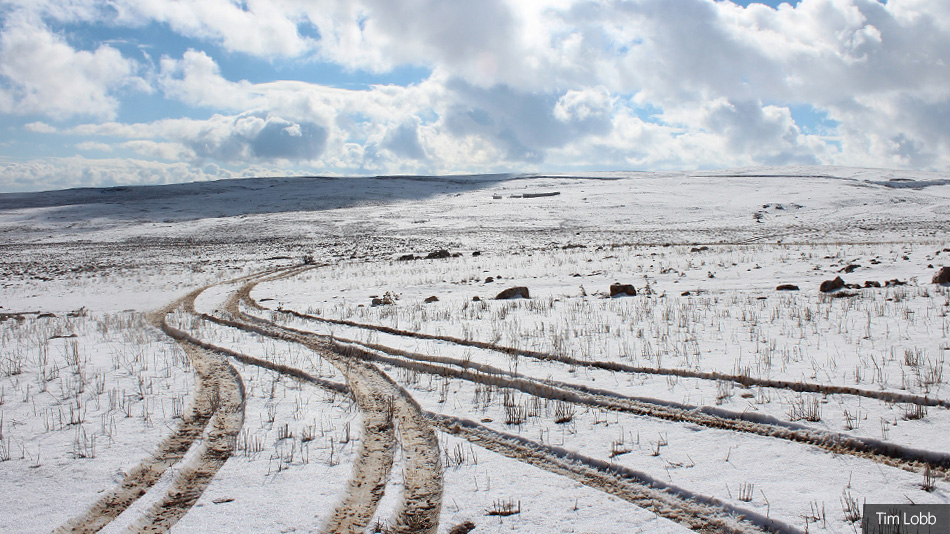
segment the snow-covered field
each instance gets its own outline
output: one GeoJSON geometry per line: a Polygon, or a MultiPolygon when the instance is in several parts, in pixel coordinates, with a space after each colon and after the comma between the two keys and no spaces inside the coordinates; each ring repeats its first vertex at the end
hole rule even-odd
{"type": "Polygon", "coordinates": [[[950,265],[950,175],[831,167],[785,167],[685,173],[604,173],[585,176],[516,176],[262,179],[168,186],[0,195],[0,532],[170,529],[174,532],[551,532],[677,532],[685,530],[855,532],[863,503],[950,503],[950,364],[950,286],[931,283],[939,268],[950,265]],[[530,298],[497,299],[502,289],[527,287],[530,298]],[[849,286],[821,293],[820,284],[840,276],[849,286]],[[612,284],[629,284],[637,295],[610,296],[612,284]]]}

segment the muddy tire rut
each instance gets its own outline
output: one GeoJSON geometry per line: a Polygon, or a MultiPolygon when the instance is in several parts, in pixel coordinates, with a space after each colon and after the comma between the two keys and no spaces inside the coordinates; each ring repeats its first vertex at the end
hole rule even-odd
{"type": "MultiPolygon", "coordinates": [[[[436,435],[417,404],[405,390],[374,365],[361,360],[320,336],[299,333],[243,313],[239,308],[240,300],[247,295],[256,282],[250,282],[234,293],[225,306],[225,310],[233,319],[222,319],[199,313],[202,318],[228,326],[305,346],[330,362],[345,376],[349,388],[360,405],[361,413],[370,420],[384,420],[388,417],[396,424],[403,454],[404,489],[399,507],[391,529],[395,532],[416,533],[436,533],[441,510],[442,486],[441,452],[436,435]]],[[[327,528],[328,532],[360,532],[368,525],[385,485],[393,459],[360,454],[345,500],[335,511],[327,528]],[[381,483],[373,477],[372,473],[385,473],[381,483]],[[369,487],[370,501],[363,497],[369,487]],[[368,462],[371,467],[361,467],[363,461],[368,462]],[[354,509],[357,504],[367,509],[362,510],[354,509]]],[[[380,426],[370,426],[365,430],[378,430],[380,426]]]]}
{"type": "Polygon", "coordinates": [[[199,448],[188,464],[183,466],[172,482],[168,491],[131,527],[132,531],[142,532],[165,531],[189,510],[233,450],[234,439],[242,427],[244,414],[244,392],[243,383],[236,371],[225,359],[171,334],[176,330],[167,323],[166,316],[188,299],[198,294],[200,290],[148,315],[149,323],[174,338],[187,354],[193,367],[196,378],[192,401],[177,428],[163,440],[152,454],[130,470],[118,485],[104,494],[81,515],[71,519],[54,532],[90,533],[97,532],[115,519],[149,491],[169,468],[181,462],[196,443],[200,441],[199,448]]]}
{"type": "Polygon", "coordinates": [[[950,400],[893,391],[881,391],[845,386],[784,380],[755,378],[747,375],[739,375],[709,371],[673,368],[635,366],[619,362],[575,358],[557,354],[517,348],[481,341],[450,336],[429,334],[384,326],[339,319],[328,318],[286,309],[274,310],[262,306],[248,295],[244,296],[243,303],[257,310],[288,315],[299,319],[374,331],[390,335],[444,343],[492,351],[513,356],[521,356],[541,361],[551,361],[582,368],[586,367],[630,374],[644,374],[717,381],[729,381],[745,387],[757,386],[806,393],[834,394],[849,395],[885,401],[950,408],[950,400]]]}
{"type": "MultiPolygon", "coordinates": [[[[710,498],[700,496],[605,462],[501,432],[453,416],[423,411],[409,393],[379,368],[383,365],[515,389],[532,395],[677,422],[686,422],[817,446],[833,453],[848,454],[909,470],[928,468],[944,474],[950,464],[948,455],[879,444],[774,421],[753,421],[719,412],[630,397],[573,384],[536,379],[479,364],[406,351],[379,344],[358,343],[284,326],[264,317],[242,311],[242,306],[260,313],[286,313],[302,319],[329,322],[406,337],[437,340],[569,364],[588,365],[621,372],[648,372],[756,384],[747,377],[663,369],[617,368],[610,362],[577,362],[556,356],[441,336],[433,336],[264,308],[249,295],[259,283],[294,276],[315,267],[307,266],[265,272],[222,283],[236,286],[220,312],[206,314],[195,310],[195,300],[206,288],[197,290],[150,316],[150,322],[178,342],[192,360],[197,378],[193,401],[180,426],[158,446],[156,452],[129,472],[123,481],[92,505],[86,513],[67,522],[57,532],[97,532],[145,494],[170,467],[181,462],[192,451],[167,490],[130,529],[139,532],[166,531],[190,509],[231,454],[244,417],[244,389],[239,373],[228,363],[229,358],[276,372],[330,391],[352,395],[364,420],[361,444],[343,497],[321,530],[332,533],[364,533],[373,518],[392,474],[396,450],[401,450],[404,485],[390,532],[437,532],[443,493],[441,455],[436,430],[450,433],[482,447],[614,495],[695,530],[713,532],[797,531],[793,528],[710,498]],[[213,345],[167,323],[166,316],[180,307],[187,316],[306,347],[335,366],[347,381],[345,385],[310,375],[305,371],[213,345]]],[[[827,392],[825,386],[771,381],[763,386],[802,391],[827,392]]],[[[898,401],[944,407],[946,401],[908,396],[898,401]]],[[[835,393],[874,397],[879,395],[849,388],[835,393]]]]}
{"type": "MultiPolygon", "coordinates": [[[[745,510],[729,506],[712,498],[699,498],[640,474],[626,471],[616,466],[567,451],[556,451],[547,446],[521,437],[507,435],[469,421],[447,415],[424,411],[417,413],[428,426],[465,439],[476,445],[557,475],[568,477],[590,487],[619,497],[633,504],[697,531],[746,533],[751,532],[797,532],[794,528],[745,510]]],[[[416,515],[404,512],[397,515],[402,519],[391,530],[399,532],[429,532],[419,519],[433,516],[429,507],[416,504],[415,508],[427,513],[416,515]]],[[[350,384],[374,382],[385,375],[372,366],[349,359],[350,365],[346,373],[350,384]]],[[[303,382],[332,391],[338,391],[343,385],[333,384],[299,369],[290,368],[294,371],[285,374],[303,382]]],[[[334,520],[324,531],[341,532],[343,527],[356,524],[334,520]]],[[[355,518],[357,510],[337,510],[334,519],[339,516],[355,518]]],[[[271,369],[273,364],[244,356],[249,363],[271,369]]],[[[233,321],[211,318],[215,322],[234,327],[233,321]]],[[[433,440],[426,434],[412,439],[404,435],[403,439],[433,440]]],[[[404,494],[403,508],[409,499],[419,498],[404,494]]],[[[425,476],[423,482],[438,480],[425,476]]],[[[393,418],[399,420],[393,404],[393,418]]],[[[259,333],[259,325],[250,330],[259,333]]],[[[386,387],[377,383],[377,387],[386,387]]]]}

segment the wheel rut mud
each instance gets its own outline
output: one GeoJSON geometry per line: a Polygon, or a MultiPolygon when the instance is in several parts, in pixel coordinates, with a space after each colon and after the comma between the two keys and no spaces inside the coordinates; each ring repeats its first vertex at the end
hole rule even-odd
{"type": "MultiPolygon", "coordinates": [[[[566,476],[595,489],[606,492],[695,530],[710,532],[798,532],[780,522],[761,517],[749,511],[729,506],[715,499],[692,495],[638,473],[630,472],[616,466],[568,451],[560,450],[517,436],[507,435],[469,421],[443,414],[422,411],[418,412],[430,426],[465,439],[476,445],[561,476],[566,476]]],[[[338,391],[346,386],[330,382],[293,367],[293,373],[285,373],[302,382],[333,391],[338,391]]],[[[408,518],[392,528],[399,532],[424,532],[419,520],[408,514],[399,514],[408,518]]],[[[270,363],[243,356],[248,363],[271,369],[270,363]]],[[[363,370],[354,370],[356,364],[351,364],[350,372],[365,376],[363,370]]],[[[352,517],[354,512],[340,514],[352,517]]],[[[324,531],[339,532],[332,528],[328,528],[324,531]]],[[[422,435],[423,440],[434,439],[422,435]]],[[[426,477],[426,481],[439,480],[426,477]]],[[[327,527],[338,527],[339,523],[327,527]]]]}
{"type": "Polygon", "coordinates": [[[375,331],[396,336],[439,342],[493,351],[513,356],[521,356],[542,361],[553,361],[580,368],[584,367],[633,374],[645,374],[718,381],[730,381],[745,387],[758,386],[804,393],[839,394],[856,396],[885,401],[950,408],[950,400],[892,391],[878,391],[846,386],[760,378],[718,372],[671,368],[635,366],[618,362],[595,360],[584,360],[557,354],[517,348],[475,340],[442,335],[429,334],[383,326],[318,316],[284,308],[275,310],[263,307],[248,295],[242,300],[247,306],[263,311],[285,314],[300,319],[375,331]]]}
{"type": "MultiPolygon", "coordinates": [[[[417,404],[406,391],[375,366],[359,359],[320,336],[297,333],[283,327],[243,313],[240,309],[240,302],[259,281],[251,281],[237,290],[225,305],[225,311],[231,316],[231,320],[217,318],[206,314],[197,314],[202,318],[228,326],[305,346],[333,364],[345,377],[350,390],[360,405],[361,413],[372,421],[391,421],[395,423],[402,448],[404,487],[400,504],[391,529],[395,532],[418,533],[436,532],[441,509],[442,487],[441,453],[436,435],[417,404]]],[[[327,528],[328,532],[361,532],[368,524],[381,496],[392,465],[392,458],[360,454],[346,497],[335,511],[327,528]]],[[[363,431],[390,431],[383,426],[372,424],[363,431]]],[[[287,273],[279,276],[289,276],[296,273],[287,273]]]]}
{"type": "Polygon", "coordinates": [[[71,519],[54,531],[60,533],[80,533],[97,532],[114,520],[153,487],[170,467],[180,463],[191,448],[203,437],[199,452],[175,477],[168,492],[135,523],[131,530],[143,532],[165,531],[189,510],[232,451],[235,438],[243,424],[244,408],[244,387],[239,375],[226,361],[203,348],[170,334],[176,330],[167,323],[166,316],[188,299],[198,294],[200,290],[148,315],[149,323],[174,338],[186,353],[193,367],[196,378],[192,401],[177,428],[163,440],[152,454],[130,470],[118,485],[104,494],[81,515],[71,519]]]}
{"type": "MultiPolygon", "coordinates": [[[[754,434],[815,446],[836,454],[847,454],[909,471],[922,472],[927,469],[944,476],[950,472],[950,454],[910,448],[870,438],[859,438],[747,413],[735,413],[712,407],[685,406],[649,398],[632,398],[608,391],[587,388],[579,385],[548,380],[542,381],[491,367],[445,357],[414,353],[378,344],[370,344],[336,338],[335,343],[345,343],[361,352],[360,357],[383,364],[399,366],[421,372],[462,379],[487,385],[513,388],[533,395],[672,421],[698,424],[707,427],[754,434]]],[[[750,377],[674,369],[640,368],[612,362],[584,361],[552,354],[517,349],[471,340],[425,334],[343,320],[328,319],[284,309],[275,311],[263,307],[250,296],[250,291],[260,282],[253,282],[246,285],[231,298],[230,309],[236,309],[239,302],[257,311],[284,313],[300,318],[376,331],[398,336],[439,341],[548,361],[555,361],[575,366],[591,366],[609,370],[636,373],[663,374],[711,380],[731,380],[744,385],[756,385],[799,392],[853,395],[890,402],[904,402],[926,406],[950,407],[950,402],[943,399],[885,391],[874,391],[848,387],[785,381],[754,379],[750,377]]],[[[299,334],[307,331],[289,329],[299,334]]]]}
{"type": "Polygon", "coordinates": [[[950,471],[950,454],[910,448],[873,439],[849,436],[834,432],[815,429],[765,416],[748,413],[736,413],[712,407],[688,406],[646,398],[632,398],[608,391],[588,388],[574,384],[530,378],[493,368],[473,368],[471,363],[449,358],[415,354],[378,345],[367,347],[354,342],[344,346],[342,340],[333,341],[364,359],[420,372],[465,380],[485,385],[512,388],[531,395],[675,422],[696,424],[704,427],[746,433],[818,447],[834,454],[845,454],[910,471],[923,473],[927,469],[943,477],[950,471]]]}
{"type": "MultiPolygon", "coordinates": [[[[261,367],[333,392],[351,394],[364,420],[361,443],[344,496],[322,528],[325,533],[363,533],[375,515],[393,469],[397,440],[401,445],[404,480],[399,507],[389,530],[396,532],[437,532],[443,489],[441,454],[435,430],[449,433],[487,449],[619,497],[694,530],[709,532],[797,532],[794,528],[722,502],[669,485],[645,475],[606,462],[502,432],[453,416],[423,411],[409,393],[379,368],[385,365],[523,391],[528,394],[661,419],[754,434],[817,446],[835,454],[847,454],[909,470],[947,473],[950,459],[941,453],[914,450],[817,431],[778,421],[750,421],[740,414],[631,397],[574,384],[535,379],[484,365],[401,350],[383,345],[352,342],[289,327],[241,309],[289,314],[302,319],[334,323],[407,337],[451,343],[573,365],[590,366],[619,372],[664,374],[792,390],[850,394],[878,398],[874,392],[814,384],[758,380],[748,377],[670,369],[640,368],[607,362],[586,361],[443,336],[435,336],[264,308],[249,295],[258,283],[294,276],[315,267],[307,266],[265,272],[222,283],[237,285],[220,312],[209,314],[196,311],[195,300],[205,287],[150,315],[150,321],[179,343],[194,362],[196,376],[195,397],[180,426],[160,444],[154,455],[135,467],[118,486],[99,499],[86,513],[62,526],[57,532],[96,532],[148,491],[169,467],[180,462],[202,436],[206,436],[172,482],[170,490],[131,527],[138,532],[164,531],[186,514],[233,451],[234,440],[244,421],[244,394],[240,376],[228,362],[228,358],[261,367]],[[306,371],[213,345],[167,323],[166,315],[179,307],[187,314],[220,325],[307,347],[335,366],[346,379],[346,385],[310,375],[306,371]]],[[[947,401],[909,395],[891,401],[946,407],[947,401]]]]}

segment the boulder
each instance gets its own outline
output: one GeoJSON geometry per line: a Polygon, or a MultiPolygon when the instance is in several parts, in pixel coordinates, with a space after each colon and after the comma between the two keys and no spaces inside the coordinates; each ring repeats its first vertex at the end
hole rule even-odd
{"type": "Polygon", "coordinates": [[[415,255],[411,254],[404,254],[406,255],[402,255],[397,258],[397,261],[410,261],[415,260],[417,259],[415,255]]]}
{"type": "Polygon", "coordinates": [[[950,267],[942,267],[934,276],[931,283],[945,285],[950,284],[950,267]]]}
{"type": "Polygon", "coordinates": [[[895,287],[908,285],[906,281],[902,281],[898,279],[893,279],[885,282],[885,287],[895,287]]]}
{"type": "Polygon", "coordinates": [[[776,287],[777,292],[778,291],[799,291],[800,289],[797,285],[791,284],[781,284],[776,287]]]}
{"type": "Polygon", "coordinates": [[[429,253],[426,257],[426,259],[444,259],[452,257],[452,254],[448,250],[442,249],[429,253]]]}
{"type": "Polygon", "coordinates": [[[881,287],[881,283],[877,281],[873,281],[869,280],[870,281],[865,281],[864,286],[864,288],[879,288],[881,287]]]}
{"type": "Polygon", "coordinates": [[[426,303],[431,303],[438,302],[439,300],[437,296],[430,296],[423,301],[426,303]]]}
{"type": "Polygon", "coordinates": [[[381,297],[375,296],[371,296],[371,306],[373,307],[389,305],[394,305],[397,297],[392,292],[388,292],[381,297]]]}
{"type": "Polygon", "coordinates": [[[833,280],[827,280],[822,282],[819,289],[820,292],[825,293],[831,292],[845,287],[845,283],[841,277],[837,277],[833,280]]]}
{"type": "Polygon", "coordinates": [[[505,290],[501,292],[496,296],[496,300],[500,300],[516,298],[530,298],[529,291],[527,287],[512,287],[505,290]]]}
{"type": "Polygon", "coordinates": [[[625,296],[636,296],[637,294],[636,290],[633,285],[627,284],[623,284],[615,283],[610,286],[610,297],[625,296]]]}

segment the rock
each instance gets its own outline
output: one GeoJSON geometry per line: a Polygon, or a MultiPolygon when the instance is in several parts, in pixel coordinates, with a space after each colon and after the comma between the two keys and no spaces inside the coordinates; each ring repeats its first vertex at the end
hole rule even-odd
{"type": "Polygon", "coordinates": [[[627,284],[623,284],[615,283],[610,286],[610,297],[625,296],[636,296],[637,294],[636,290],[634,286],[627,284]]]}
{"type": "Polygon", "coordinates": [[[892,287],[903,286],[907,285],[907,282],[896,279],[895,279],[890,280],[885,282],[885,287],[892,287]]]}
{"type": "Polygon", "coordinates": [[[452,254],[448,250],[442,249],[429,253],[426,257],[426,259],[444,259],[452,257],[452,254]]]}
{"type": "Polygon", "coordinates": [[[386,305],[394,305],[396,298],[392,293],[387,292],[386,294],[381,297],[371,296],[371,306],[374,307],[386,305]]]}
{"type": "Polygon", "coordinates": [[[864,286],[864,288],[879,288],[881,287],[881,283],[877,281],[872,281],[868,280],[870,281],[865,281],[864,286]]]}
{"type": "Polygon", "coordinates": [[[950,267],[942,267],[934,276],[931,283],[945,285],[950,284],[950,267]]]}
{"type": "Polygon", "coordinates": [[[472,299],[473,302],[477,302],[481,301],[480,297],[476,295],[472,299]]]}
{"type": "Polygon", "coordinates": [[[691,295],[690,291],[685,291],[680,295],[686,297],[691,296],[691,295]]]}
{"type": "Polygon", "coordinates": [[[495,298],[496,300],[500,300],[516,298],[530,298],[529,291],[527,287],[513,287],[504,290],[498,294],[495,298]]]}
{"type": "Polygon", "coordinates": [[[825,293],[831,292],[845,287],[845,283],[841,277],[837,277],[833,280],[827,280],[822,282],[820,286],[819,291],[825,293]]]}
{"type": "Polygon", "coordinates": [[[776,287],[777,292],[778,291],[799,291],[800,289],[797,285],[791,284],[781,284],[776,287]]]}
{"type": "Polygon", "coordinates": [[[457,525],[450,530],[448,534],[467,534],[476,528],[476,525],[471,521],[466,521],[457,525]]]}
{"type": "Polygon", "coordinates": [[[494,278],[491,276],[487,276],[484,282],[486,283],[490,283],[494,282],[494,278]]]}
{"type": "Polygon", "coordinates": [[[472,254],[473,257],[477,257],[481,256],[481,251],[474,251],[472,254]]]}
{"type": "Polygon", "coordinates": [[[404,254],[406,255],[402,255],[397,258],[397,261],[410,261],[418,259],[415,255],[411,254],[404,254]]]}
{"type": "Polygon", "coordinates": [[[853,272],[862,266],[855,264],[849,264],[838,271],[848,274],[853,272]]]}
{"type": "Polygon", "coordinates": [[[708,246],[701,246],[699,247],[695,247],[691,248],[690,252],[692,253],[696,253],[710,250],[708,246]]]}
{"type": "Polygon", "coordinates": [[[430,296],[423,301],[426,303],[431,303],[438,302],[439,300],[437,296],[430,296]]]}

